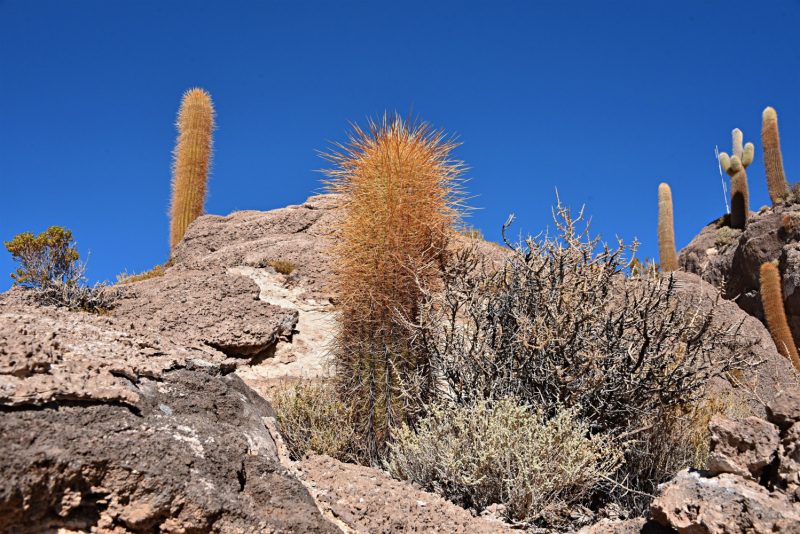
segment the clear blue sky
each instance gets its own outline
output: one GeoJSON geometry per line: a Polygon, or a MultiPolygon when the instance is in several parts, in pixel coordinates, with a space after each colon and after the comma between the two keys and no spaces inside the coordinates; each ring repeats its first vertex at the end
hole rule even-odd
{"type": "MultiPolygon", "coordinates": [[[[703,226],[726,211],[713,147],[730,152],[731,129],[738,127],[756,146],[756,159],[748,170],[752,210],[768,203],[760,141],[761,111],[770,104],[778,113],[787,180],[800,182],[800,1],[656,1],[436,2],[56,1],[0,1],[0,240],[24,231],[43,232],[50,224],[70,227],[83,257],[91,249],[88,278],[113,280],[122,270],[144,270],[167,259],[171,153],[177,136],[174,125],[182,92],[196,85],[210,91],[217,111],[214,169],[206,212],[225,215],[236,209],[268,210],[299,203],[321,187],[316,169],[327,167],[315,151],[329,149],[328,140],[345,142],[350,120],[360,124],[386,110],[413,113],[463,140],[455,155],[468,165],[474,214],[470,222],[495,241],[508,214],[518,216],[514,232],[536,233],[547,228],[557,187],[563,202],[585,208],[605,241],[640,239],[640,256],[657,257],[657,186],[668,181],[674,193],[676,242],[682,248],[703,226]]],[[[3,246],[0,250],[0,291],[9,288],[14,264],[3,246]]]]}

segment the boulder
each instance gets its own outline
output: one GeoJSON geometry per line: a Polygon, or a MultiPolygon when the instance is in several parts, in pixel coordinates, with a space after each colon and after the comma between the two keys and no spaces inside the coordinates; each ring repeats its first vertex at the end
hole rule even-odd
{"type": "Polygon", "coordinates": [[[27,305],[7,294],[0,298],[0,446],[0,534],[82,531],[102,534],[145,533],[264,532],[331,533],[340,531],[322,515],[304,486],[280,464],[275,443],[265,423],[275,415],[270,405],[232,372],[237,360],[208,345],[165,329],[150,329],[129,318],[96,315],[27,305]]]}
{"type": "Polygon", "coordinates": [[[711,446],[707,462],[708,469],[711,475],[722,473],[732,473],[753,481],[758,481],[761,476],[763,469],[773,461],[780,441],[778,430],[776,426],[769,422],[755,417],[750,417],[737,421],[716,413],[712,418],[709,424],[709,429],[711,433],[711,446]]]}
{"type": "Polygon", "coordinates": [[[714,416],[709,426],[711,433],[711,445],[707,471],[682,470],[673,479],[659,487],[658,495],[651,505],[651,516],[664,526],[672,528],[682,534],[800,533],[800,493],[798,483],[798,473],[800,454],[800,426],[793,418],[790,422],[781,414],[782,428],[774,424],[774,413],[793,414],[800,406],[800,397],[797,390],[781,392],[767,409],[773,422],[752,418],[736,421],[718,415],[714,416]]]}
{"type": "Polygon", "coordinates": [[[727,243],[719,240],[718,233],[723,226],[725,218],[710,222],[679,254],[679,263],[681,270],[697,274],[720,290],[724,298],[735,301],[744,311],[765,323],[760,291],[760,268],[763,263],[778,260],[780,271],[783,276],[786,315],[796,344],[800,341],[800,272],[800,232],[795,231],[791,226],[787,229],[782,222],[785,215],[797,216],[800,211],[800,205],[796,204],[790,206],[780,205],[768,208],[758,213],[751,212],[745,230],[727,243]]]}

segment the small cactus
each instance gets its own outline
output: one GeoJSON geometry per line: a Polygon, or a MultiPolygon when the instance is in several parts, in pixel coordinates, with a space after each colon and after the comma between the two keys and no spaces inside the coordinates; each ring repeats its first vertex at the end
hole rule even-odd
{"type": "Polygon", "coordinates": [[[214,127],[214,110],[209,94],[202,89],[195,88],[188,91],[183,95],[177,123],[179,134],[174,151],[170,231],[171,251],[175,248],[182,239],[190,223],[203,214],[212,150],[212,131],[214,127]]]}
{"type": "Polygon", "coordinates": [[[667,183],[661,183],[658,191],[659,207],[658,232],[660,263],[662,271],[674,271],[678,270],[678,264],[674,234],[673,210],[671,190],[667,183]]]}
{"type": "Polygon", "coordinates": [[[729,156],[724,152],[719,155],[719,162],[723,169],[731,178],[731,210],[730,223],[732,229],[744,229],[749,215],[749,195],[745,169],[752,163],[754,155],[754,146],[751,142],[742,147],[743,133],[737,128],[732,131],[733,147],[733,155],[729,156]]]}
{"type": "Polygon", "coordinates": [[[762,117],[762,140],[764,155],[764,165],[770,197],[774,205],[788,196],[789,192],[783,167],[777,119],[777,115],[775,111],[772,107],[767,107],[764,111],[762,117]]]}
{"type": "Polygon", "coordinates": [[[768,327],[779,352],[792,362],[796,369],[800,372],[800,359],[786,318],[783,301],[781,277],[777,265],[768,261],[761,266],[760,275],[761,297],[768,327]]]}

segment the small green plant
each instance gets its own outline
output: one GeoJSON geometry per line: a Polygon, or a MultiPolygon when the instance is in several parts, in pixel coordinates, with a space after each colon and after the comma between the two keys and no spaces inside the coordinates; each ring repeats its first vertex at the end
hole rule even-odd
{"type": "Polygon", "coordinates": [[[267,262],[267,264],[271,266],[279,273],[285,275],[290,275],[293,271],[297,269],[297,265],[288,261],[277,260],[267,262]]]}
{"type": "Polygon", "coordinates": [[[429,406],[428,415],[413,429],[404,425],[392,444],[387,469],[394,477],[416,482],[429,491],[434,491],[462,506],[480,511],[493,504],[504,504],[513,520],[526,523],[542,523],[549,526],[556,526],[565,521],[564,512],[589,494],[597,483],[611,476],[622,458],[622,447],[607,435],[589,435],[587,424],[581,421],[577,409],[560,408],[550,420],[539,410],[510,397],[495,402],[479,401],[473,405],[437,404],[429,406]]]}
{"type": "Polygon", "coordinates": [[[729,156],[724,152],[719,154],[719,162],[722,168],[731,178],[731,202],[730,227],[736,229],[745,229],[749,212],[749,195],[747,181],[746,169],[752,162],[754,155],[754,146],[751,142],[742,147],[743,137],[742,131],[737,128],[732,131],[733,155],[729,156]]]}
{"type": "Polygon", "coordinates": [[[42,304],[55,306],[101,314],[113,309],[115,300],[120,296],[119,291],[110,290],[105,283],[98,282],[92,287],[86,286],[85,263],[82,262],[73,242],[71,231],[59,226],[50,226],[47,231],[35,236],[30,232],[19,234],[9,242],[4,242],[7,249],[12,255],[12,259],[21,265],[11,276],[14,280],[14,285],[19,285],[33,290],[36,299],[42,304]]]}
{"type": "Polygon", "coordinates": [[[279,430],[293,460],[299,460],[309,452],[327,455],[340,461],[361,463],[365,460],[359,454],[360,449],[351,419],[352,407],[338,396],[333,384],[328,382],[314,382],[305,380],[295,385],[282,385],[273,395],[271,400],[276,413],[279,430]]]}
{"type": "Polygon", "coordinates": [[[25,232],[16,236],[9,242],[4,242],[6,248],[12,255],[12,259],[21,265],[11,276],[14,281],[12,285],[20,285],[26,287],[43,287],[47,281],[59,280],[68,285],[74,284],[79,275],[79,260],[80,256],[74,245],[71,231],[59,226],[52,226],[35,237],[32,232],[25,232]]]}
{"type": "Polygon", "coordinates": [[[659,207],[658,234],[660,265],[663,271],[675,271],[679,268],[674,235],[673,208],[671,190],[668,184],[661,183],[658,191],[659,207]]]}
{"type": "Polygon", "coordinates": [[[471,239],[479,240],[480,241],[484,241],[484,235],[480,229],[472,228],[468,228],[462,232],[463,235],[471,239]]]}
{"type": "Polygon", "coordinates": [[[769,206],[765,205],[764,205],[759,209],[759,213],[765,213],[768,209],[769,211],[769,206]]]}
{"type": "Polygon", "coordinates": [[[715,243],[717,247],[725,247],[731,244],[735,240],[742,234],[742,230],[732,228],[727,226],[723,226],[717,230],[715,243]]]}

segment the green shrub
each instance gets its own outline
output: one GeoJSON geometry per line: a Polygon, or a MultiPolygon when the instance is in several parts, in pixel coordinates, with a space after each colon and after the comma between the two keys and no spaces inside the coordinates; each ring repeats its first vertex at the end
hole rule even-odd
{"type": "Polygon", "coordinates": [[[492,504],[503,504],[514,521],[527,523],[542,522],[551,525],[563,523],[571,506],[587,496],[598,482],[610,476],[621,459],[623,449],[608,436],[588,436],[588,425],[578,417],[578,410],[559,408],[553,418],[547,419],[542,411],[519,403],[516,399],[503,399],[492,403],[485,400],[462,406],[449,403],[429,406],[429,415],[419,422],[416,431],[404,425],[393,442],[387,468],[394,477],[417,482],[429,491],[435,491],[463,507],[481,510],[492,504]]]}
{"type": "Polygon", "coordinates": [[[299,460],[309,452],[324,454],[345,462],[363,463],[351,418],[352,407],[339,397],[332,383],[304,381],[294,385],[284,385],[274,393],[271,400],[276,413],[279,430],[293,460],[299,460]]]}
{"type": "Polygon", "coordinates": [[[742,230],[738,229],[734,229],[727,226],[723,226],[717,230],[715,244],[719,247],[725,247],[729,245],[734,241],[737,240],[742,233],[742,230]]]}
{"type": "Polygon", "coordinates": [[[11,242],[4,242],[8,251],[12,253],[12,259],[21,265],[11,276],[14,280],[14,284],[32,289],[36,300],[42,304],[102,314],[112,309],[120,293],[106,287],[105,283],[97,283],[92,287],[86,286],[85,263],[79,261],[80,257],[72,241],[72,232],[62,227],[52,226],[36,237],[29,231],[15,236],[11,242]]]}
{"type": "Polygon", "coordinates": [[[79,276],[79,261],[80,256],[74,245],[71,231],[59,226],[52,226],[35,237],[32,232],[25,232],[14,237],[11,242],[4,242],[7,249],[12,255],[12,259],[21,265],[11,276],[14,281],[13,285],[20,285],[26,287],[43,287],[49,281],[58,280],[69,285],[73,284],[79,276]]]}

